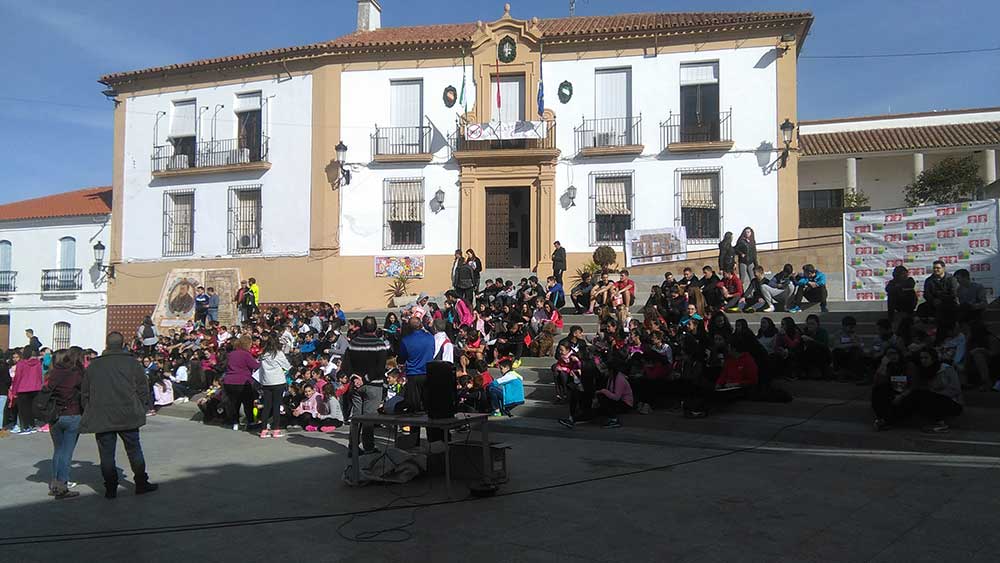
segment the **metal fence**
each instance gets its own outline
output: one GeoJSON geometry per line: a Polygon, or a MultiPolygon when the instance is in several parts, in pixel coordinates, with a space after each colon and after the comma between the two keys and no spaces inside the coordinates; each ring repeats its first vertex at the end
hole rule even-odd
{"type": "Polygon", "coordinates": [[[661,135],[661,144],[663,149],[667,149],[671,144],[684,143],[713,142],[723,142],[732,141],[732,109],[709,118],[688,120],[678,113],[671,113],[666,121],[660,123],[661,135]]]}
{"type": "Polygon", "coordinates": [[[42,270],[41,283],[41,291],[73,291],[82,289],[82,269],[46,269],[42,270]]]}
{"type": "Polygon", "coordinates": [[[260,162],[268,162],[268,152],[269,138],[265,136],[251,136],[232,139],[196,141],[192,138],[176,139],[170,144],[154,146],[152,161],[152,171],[157,172],[195,168],[204,168],[230,166],[260,162]]]}
{"type": "Polygon", "coordinates": [[[17,271],[0,271],[0,292],[12,292],[16,291],[16,281],[17,271]]]}
{"type": "Polygon", "coordinates": [[[455,151],[485,151],[511,149],[556,149],[556,121],[546,121],[546,136],[541,139],[511,139],[467,140],[465,136],[465,128],[467,124],[459,121],[454,139],[454,145],[455,151]]]}
{"type": "Polygon", "coordinates": [[[371,143],[372,157],[385,156],[430,154],[431,126],[410,126],[408,127],[376,127],[375,131],[371,136],[371,143]]]}
{"type": "Polygon", "coordinates": [[[612,118],[584,119],[582,124],[574,129],[577,152],[586,148],[611,147],[642,145],[641,124],[641,115],[628,117],[612,118]]]}

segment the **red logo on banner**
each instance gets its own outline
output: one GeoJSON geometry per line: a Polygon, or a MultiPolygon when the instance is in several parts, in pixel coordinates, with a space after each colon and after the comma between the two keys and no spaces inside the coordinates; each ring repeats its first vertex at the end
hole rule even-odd
{"type": "Polygon", "coordinates": [[[914,276],[925,275],[927,272],[925,267],[920,267],[916,268],[910,268],[908,271],[910,276],[914,276]]]}
{"type": "Polygon", "coordinates": [[[923,230],[926,226],[926,222],[922,221],[910,221],[906,223],[906,230],[910,231],[913,230],[923,230]]]}
{"type": "Polygon", "coordinates": [[[869,225],[858,225],[860,226],[855,226],[854,230],[855,234],[867,233],[871,232],[871,226],[869,225]]]}
{"type": "Polygon", "coordinates": [[[940,255],[939,260],[946,264],[954,264],[958,262],[958,256],[941,256],[940,255]]]}
{"type": "Polygon", "coordinates": [[[988,223],[988,216],[984,214],[979,215],[969,215],[967,218],[967,224],[980,223],[988,223]]]}
{"type": "Polygon", "coordinates": [[[856,294],[858,299],[861,300],[874,300],[875,296],[873,292],[860,292],[856,294]]]}
{"type": "Polygon", "coordinates": [[[906,245],[906,253],[912,253],[930,251],[929,245],[925,244],[914,244],[912,245],[906,245]]]}
{"type": "Polygon", "coordinates": [[[887,243],[899,242],[902,241],[902,234],[898,233],[891,234],[884,234],[884,241],[887,243]]]}
{"type": "Polygon", "coordinates": [[[991,271],[991,265],[988,263],[972,263],[969,268],[971,272],[987,272],[991,271]]]}
{"type": "Polygon", "coordinates": [[[898,222],[903,220],[904,216],[902,213],[895,213],[891,214],[885,214],[884,222],[888,223],[893,222],[898,222]]]}
{"type": "Polygon", "coordinates": [[[991,245],[991,241],[988,239],[976,239],[972,240],[969,240],[969,248],[989,248],[991,245]]]}
{"type": "Polygon", "coordinates": [[[889,268],[893,268],[897,266],[903,265],[904,261],[901,259],[894,259],[890,260],[886,260],[886,267],[889,268]]]}
{"type": "Polygon", "coordinates": [[[952,238],[956,237],[956,231],[953,229],[949,229],[945,230],[941,230],[937,231],[937,239],[946,238],[952,238]]]}
{"type": "Polygon", "coordinates": [[[872,255],[873,253],[873,248],[871,247],[856,247],[855,250],[855,254],[858,255],[872,255]]]}
{"type": "Polygon", "coordinates": [[[873,270],[869,269],[858,269],[860,270],[856,270],[856,276],[860,278],[863,277],[872,277],[873,275],[873,270]]]}
{"type": "Polygon", "coordinates": [[[952,207],[947,207],[943,208],[938,208],[936,211],[936,217],[949,216],[956,214],[956,208],[952,207]]]}

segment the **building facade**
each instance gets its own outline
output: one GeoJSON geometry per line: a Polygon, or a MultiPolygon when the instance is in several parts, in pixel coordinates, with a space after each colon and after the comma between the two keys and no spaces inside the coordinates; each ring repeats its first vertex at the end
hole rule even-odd
{"type": "Polygon", "coordinates": [[[801,154],[799,175],[800,189],[799,199],[802,228],[840,227],[845,192],[860,191],[867,195],[871,209],[890,209],[904,206],[904,187],[914,181],[926,169],[946,158],[974,156],[979,163],[981,176],[986,184],[996,182],[1000,161],[997,154],[1000,147],[1000,108],[972,109],[823,120],[802,122],[799,127],[801,154]]]}
{"type": "Polygon", "coordinates": [[[26,346],[25,330],[32,329],[43,345],[54,350],[74,345],[101,351],[106,335],[106,300],[107,272],[96,259],[94,245],[106,246],[110,240],[111,187],[79,190],[0,206],[0,348],[26,346]]]}
{"type": "Polygon", "coordinates": [[[623,248],[625,230],[684,226],[692,249],[714,246],[721,234],[751,225],[764,243],[795,239],[798,231],[797,153],[794,138],[784,159],[780,123],[796,121],[796,59],[812,19],[808,13],[648,14],[552,19],[516,19],[507,7],[498,21],[400,28],[380,27],[383,15],[376,0],[358,1],[359,31],[329,42],[105,76],[102,80],[117,93],[114,177],[116,200],[112,258],[120,272],[108,291],[112,306],[148,307],[155,300],[162,277],[173,268],[234,268],[259,280],[267,301],[339,301],[348,309],[383,307],[386,277],[401,267],[423,269],[411,290],[437,293],[448,287],[453,250],[473,248],[489,269],[550,272],[552,243],[558,239],[568,251],[571,269],[587,260],[599,244],[623,248]]]}

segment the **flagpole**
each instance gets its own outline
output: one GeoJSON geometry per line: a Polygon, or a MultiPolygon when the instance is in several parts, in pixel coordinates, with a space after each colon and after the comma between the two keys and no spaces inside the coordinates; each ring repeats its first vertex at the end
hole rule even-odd
{"type": "Polygon", "coordinates": [[[498,129],[497,134],[500,141],[502,141],[502,119],[501,110],[502,106],[500,74],[500,69],[499,52],[496,61],[496,76],[497,94],[496,99],[498,114],[498,129]]]}

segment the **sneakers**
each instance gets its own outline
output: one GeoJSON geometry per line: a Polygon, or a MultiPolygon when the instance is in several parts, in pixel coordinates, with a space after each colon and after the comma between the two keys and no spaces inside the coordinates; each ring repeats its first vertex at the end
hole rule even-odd
{"type": "Polygon", "coordinates": [[[789,313],[798,313],[802,311],[801,307],[797,306],[793,306],[786,311],[789,313]]]}
{"type": "Polygon", "coordinates": [[[516,359],[512,364],[513,369],[517,369],[521,367],[522,363],[522,360],[520,359],[516,359]]]}
{"type": "Polygon", "coordinates": [[[232,426],[232,430],[234,431],[238,431],[239,429],[239,424],[233,424],[232,426]]]}
{"type": "Polygon", "coordinates": [[[316,432],[318,429],[318,427],[314,425],[308,425],[303,428],[307,432],[316,432]]]}
{"type": "Polygon", "coordinates": [[[740,311],[739,307],[730,307],[726,309],[726,312],[731,313],[736,313],[740,312],[740,311]]]}
{"type": "Polygon", "coordinates": [[[563,419],[559,419],[558,422],[559,424],[568,429],[575,429],[575,423],[573,419],[569,418],[565,418],[563,419]]]}
{"type": "Polygon", "coordinates": [[[37,429],[33,428],[29,428],[25,429],[22,429],[16,430],[12,433],[15,435],[28,435],[33,434],[37,432],[37,429]]]}
{"type": "Polygon", "coordinates": [[[330,426],[320,426],[319,431],[326,433],[328,433],[336,431],[338,427],[336,426],[328,425],[330,426]]]}
{"type": "Polygon", "coordinates": [[[47,433],[51,430],[49,424],[46,424],[37,429],[40,432],[47,433]]]}
{"type": "Polygon", "coordinates": [[[769,305],[767,306],[766,306],[760,311],[767,313],[774,312],[775,310],[773,306],[769,305]]]}
{"type": "Polygon", "coordinates": [[[281,429],[272,431],[271,436],[273,438],[282,438],[286,436],[286,435],[281,429]]]}
{"type": "Polygon", "coordinates": [[[608,429],[612,429],[619,428],[622,426],[620,422],[617,418],[609,418],[601,428],[608,429]]]}
{"type": "Polygon", "coordinates": [[[889,430],[891,427],[887,420],[880,418],[875,418],[873,425],[875,431],[882,431],[889,430]]]}
{"type": "Polygon", "coordinates": [[[640,403],[637,409],[638,414],[642,415],[646,415],[650,414],[652,410],[650,405],[644,402],[640,403]]]}
{"type": "Polygon", "coordinates": [[[141,495],[149,493],[154,492],[159,489],[159,485],[153,483],[147,482],[144,484],[137,484],[135,488],[135,495],[141,495]]]}
{"type": "Polygon", "coordinates": [[[76,491],[71,491],[67,489],[65,489],[54,492],[52,496],[57,500],[80,497],[80,493],[76,491]]]}
{"type": "Polygon", "coordinates": [[[265,429],[261,430],[259,437],[262,439],[271,438],[272,434],[270,430],[265,428],[265,429]]]}
{"type": "Polygon", "coordinates": [[[684,410],[684,417],[690,419],[698,419],[707,417],[707,412],[699,410],[684,410]]]}
{"type": "Polygon", "coordinates": [[[950,427],[944,420],[940,420],[932,424],[924,427],[923,427],[922,431],[926,433],[946,433],[950,431],[950,427]]]}

